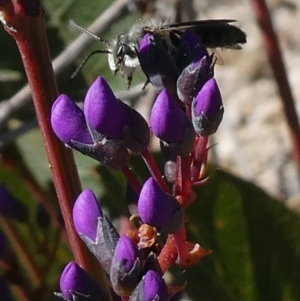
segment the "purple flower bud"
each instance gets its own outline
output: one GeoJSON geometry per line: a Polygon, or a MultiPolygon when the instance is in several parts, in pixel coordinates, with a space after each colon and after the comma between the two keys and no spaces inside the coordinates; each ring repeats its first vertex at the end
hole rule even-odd
{"type": "Polygon", "coordinates": [[[178,71],[171,55],[169,54],[159,38],[150,34],[146,34],[140,43],[138,54],[139,59],[141,67],[143,71],[147,77],[154,87],[158,94],[162,89],[168,89],[175,100],[177,98],[176,89],[176,82],[178,75],[178,71]]]}
{"type": "Polygon", "coordinates": [[[189,122],[184,112],[177,107],[172,99],[171,95],[168,91],[164,89],[159,94],[153,106],[151,111],[150,122],[153,133],[159,138],[167,142],[182,142],[184,138],[184,135],[187,123],[189,122]]]}
{"type": "Polygon", "coordinates": [[[8,190],[4,184],[0,184],[0,214],[1,214],[6,217],[12,218],[20,222],[27,222],[29,216],[27,207],[13,196],[8,190]]]}
{"type": "Polygon", "coordinates": [[[85,277],[86,272],[81,268],[74,262],[70,262],[64,269],[61,275],[60,280],[60,288],[63,296],[68,300],[73,300],[73,296],[74,292],[77,292],[86,295],[89,293],[85,277]]]}
{"type": "Polygon", "coordinates": [[[163,279],[159,274],[154,271],[150,270],[146,274],[133,292],[129,300],[130,301],[167,301],[168,299],[168,292],[167,287],[163,279]]]}
{"type": "Polygon", "coordinates": [[[115,96],[113,92],[109,86],[106,82],[103,77],[98,77],[91,86],[88,91],[85,98],[84,105],[84,114],[87,122],[89,126],[98,132],[109,138],[122,138],[123,134],[123,127],[130,122],[127,114],[120,102],[115,96]]]}
{"type": "Polygon", "coordinates": [[[143,222],[152,226],[163,230],[168,233],[173,233],[180,229],[183,222],[183,211],[176,199],[172,196],[164,192],[153,178],[151,176],[144,184],[139,196],[138,205],[138,210],[140,217],[143,222]]]}
{"type": "Polygon", "coordinates": [[[73,221],[77,232],[89,249],[95,256],[107,272],[109,273],[115,248],[119,239],[118,232],[110,222],[103,214],[99,206],[96,198],[92,190],[86,188],[78,197],[73,208],[73,221]]]}
{"type": "Polygon", "coordinates": [[[159,301],[168,300],[168,293],[166,285],[162,277],[157,273],[151,270],[146,273],[144,281],[145,281],[144,288],[144,300],[146,301],[150,301],[154,300],[157,295],[159,301]]]}
{"type": "Polygon", "coordinates": [[[51,124],[54,131],[58,138],[63,142],[68,145],[72,146],[72,140],[87,144],[93,143],[92,139],[85,120],[84,115],[81,109],[66,95],[62,94],[57,98],[52,107],[51,116],[51,124]]]}
{"type": "Polygon", "coordinates": [[[91,189],[86,189],[80,194],[75,202],[73,209],[73,221],[77,232],[84,235],[93,241],[96,239],[98,223],[98,218],[104,216],[100,208],[96,197],[91,189]]]}
{"type": "Polygon", "coordinates": [[[60,284],[61,294],[56,293],[56,295],[71,301],[76,300],[80,301],[81,300],[107,300],[107,294],[99,284],[95,281],[81,268],[74,262],[70,262],[64,269],[61,275],[60,280],[60,284]]]}
{"type": "Polygon", "coordinates": [[[52,109],[51,120],[52,128],[61,141],[84,154],[93,158],[112,169],[119,170],[126,166],[128,161],[128,151],[121,141],[115,140],[107,140],[103,135],[92,128],[89,128],[86,123],[84,115],[80,108],[69,98],[65,95],[60,95],[53,105],[52,109]]]}
{"type": "Polygon", "coordinates": [[[153,133],[159,138],[165,142],[165,146],[172,148],[171,154],[172,152],[174,156],[179,155],[187,155],[192,149],[194,144],[194,140],[195,134],[193,127],[190,121],[182,110],[177,107],[171,97],[167,90],[162,90],[159,94],[153,106],[151,113],[150,122],[152,129],[153,133]]]}
{"type": "Polygon", "coordinates": [[[195,33],[190,30],[188,30],[184,32],[185,33],[181,36],[180,43],[180,44],[178,48],[178,51],[175,57],[176,64],[179,70],[183,70],[186,66],[191,64],[192,63],[196,63],[200,61],[202,57],[207,56],[208,56],[208,54],[207,50],[202,44],[199,37],[195,33]]]}
{"type": "Polygon", "coordinates": [[[124,267],[127,271],[128,272],[132,269],[136,260],[136,259],[140,259],[140,253],[136,245],[127,235],[123,234],[124,235],[121,235],[114,253],[114,262],[118,262],[123,261],[124,267]]]}
{"type": "Polygon", "coordinates": [[[141,277],[142,266],[141,262],[140,253],[137,247],[133,241],[129,237],[125,235],[121,235],[115,250],[111,266],[110,275],[110,279],[114,290],[118,295],[123,296],[129,296],[137,285],[141,277]]]}
{"type": "MultiPolygon", "coordinates": [[[[185,44],[191,52],[192,51],[201,44],[199,36],[194,33],[194,32],[190,30],[186,30],[182,36],[181,37],[181,44],[185,44]]],[[[207,54],[207,50],[203,47],[201,50],[201,55],[203,56],[207,54]]]]}
{"type": "Polygon", "coordinates": [[[207,81],[213,77],[214,73],[214,66],[215,62],[213,58],[213,55],[209,56],[208,54],[203,56],[203,54],[201,50],[201,46],[197,46],[191,55],[191,61],[185,68],[182,72],[177,81],[177,93],[180,100],[186,104],[190,105],[195,97],[199,92],[203,86],[207,81]]]}
{"type": "Polygon", "coordinates": [[[222,120],[224,109],[222,102],[222,98],[217,84],[214,78],[207,81],[196,97],[192,104],[192,121],[195,129],[198,134],[202,136],[207,136],[215,133],[222,120]]]}

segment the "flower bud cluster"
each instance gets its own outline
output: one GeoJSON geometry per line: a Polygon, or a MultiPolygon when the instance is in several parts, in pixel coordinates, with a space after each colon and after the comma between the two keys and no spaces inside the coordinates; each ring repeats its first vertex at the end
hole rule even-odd
{"type": "MultiPolygon", "coordinates": [[[[224,112],[221,95],[214,77],[215,55],[209,55],[199,39],[193,32],[187,31],[181,36],[175,36],[178,47],[171,49],[156,35],[146,34],[141,41],[137,55],[142,69],[158,93],[157,99],[151,110],[150,125],[153,134],[160,139],[161,150],[165,161],[164,171],[167,181],[173,185],[171,194],[167,184],[145,155],[150,139],[149,127],[140,114],[117,99],[103,78],[98,77],[87,92],[82,111],[67,95],[61,95],[53,105],[51,121],[54,132],[65,144],[97,160],[113,169],[120,170],[127,166],[128,158],[128,149],[141,154],[148,165],[151,175],[142,186],[132,185],[136,194],[134,203],[137,216],[131,216],[135,223],[135,229],[130,233],[119,235],[117,230],[100,208],[97,198],[90,189],[85,190],[78,196],[73,209],[73,220],[77,233],[104,268],[109,277],[113,291],[116,295],[131,301],[166,301],[171,298],[162,275],[171,265],[177,263],[185,267],[198,262],[208,252],[195,243],[187,242],[184,225],[184,208],[191,203],[195,198],[191,188],[202,176],[201,172],[207,160],[207,137],[216,131],[221,121],[224,112]],[[161,232],[168,237],[160,237],[161,232]]],[[[80,300],[91,296],[90,300],[105,300],[102,289],[97,287],[84,271],[74,263],[70,263],[62,274],[60,284],[62,293],[59,295],[67,300],[80,300]]]]}
{"type": "Polygon", "coordinates": [[[51,122],[53,130],[59,139],[67,145],[97,160],[111,168],[118,170],[124,168],[128,162],[128,150],[135,152],[140,152],[147,148],[150,138],[149,129],[147,123],[141,115],[136,111],[116,98],[109,86],[102,77],[98,77],[88,90],[84,102],[84,107],[82,111],[67,95],[60,95],[53,105],[51,115],[51,122]]]}
{"type": "Polygon", "coordinates": [[[180,144],[179,150],[174,153],[181,155],[182,152],[189,152],[191,147],[190,142],[193,138],[189,123],[174,110],[170,108],[170,102],[177,103],[181,101],[185,106],[191,107],[192,113],[192,122],[196,133],[202,136],[207,136],[215,133],[221,121],[224,112],[221,95],[214,77],[214,69],[215,59],[213,54],[209,55],[207,51],[200,41],[199,37],[190,31],[186,31],[180,38],[178,48],[170,53],[163,44],[162,40],[156,36],[148,34],[144,36],[141,42],[138,54],[142,69],[158,93],[157,102],[153,108],[151,116],[151,126],[155,134],[166,144],[180,144]],[[185,147],[181,145],[187,143],[185,147]]]}
{"type": "MultiPolygon", "coordinates": [[[[93,192],[89,189],[82,192],[77,199],[74,205],[73,212],[73,220],[77,232],[90,250],[96,257],[108,273],[113,290],[119,296],[126,297],[130,297],[130,300],[153,300],[157,295],[161,301],[168,301],[168,294],[167,287],[163,279],[155,254],[151,253],[146,259],[134,240],[124,234],[120,236],[115,228],[103,213],[93,192]],[[138,297],[142,299],[135,299],[138,297]]],[[[57,295],[67,300],[73,300],[74,296],[80,300],[85,298],[91,294],[93,300],[105,300],[105,292],[75,263],[71,261],[65,268],[61,276],[60,287],[62,293],[57,295]]]]}

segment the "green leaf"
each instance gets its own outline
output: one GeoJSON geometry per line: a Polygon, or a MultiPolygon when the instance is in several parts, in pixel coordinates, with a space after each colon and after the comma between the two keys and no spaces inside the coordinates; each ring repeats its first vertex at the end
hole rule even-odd
{"type": "Polygon", "coordinates": [[[299,217],[292,213],[281,203],[251,183],[247,182],[221,171],[217,171],[211,178],[208,184],[196,190],[197,200],[187,211],[188,219],[187,225],[190,240],[200,243],[205,248],[213,250],[212,254],[207,256],[197,265],[187,270],[186,274],[187,286],[186,290],[193,300],[252,300],[300,300],[299,278],[300,274],[300,224],[299,217]]]}

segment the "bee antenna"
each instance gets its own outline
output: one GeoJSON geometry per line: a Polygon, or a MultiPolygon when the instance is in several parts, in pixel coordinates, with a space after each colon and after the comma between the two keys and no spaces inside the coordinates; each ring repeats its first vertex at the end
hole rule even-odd
{"type": "Polygon", "coordinates": [[[90,31],[82,27],[77,24],[72,20],[70,20],[70,25],[71,25],[76,28],[82,32],[87,34],[92,37],[96,40],[104,44],[109,45],[111,44],[106,40],[99,37],[90,31]]]}
{"type": "Polygon", "coordinates": [[[112,53],[111,52],[110,50],[97,50],[90,52],[82,61],[80,64],[72,74],[70,77],[70,81],[72,82],[73,80],[79,72],[84,66],[91,57],[95,54],[103,53],[108,54],[112,53]]]}

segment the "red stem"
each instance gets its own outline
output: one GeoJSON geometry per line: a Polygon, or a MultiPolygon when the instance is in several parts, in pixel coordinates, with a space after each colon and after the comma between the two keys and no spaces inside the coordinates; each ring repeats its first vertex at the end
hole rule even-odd
{"type": "Polygon", "coordinates": [[[126,178],[128,182],[138,195],[140,192],[142,187],[141,186],[136,176],[131,170],[128,166],[127,166],[123,168],[122,171],[126,178]]]}
{"type": "Polygon", "coordinates": [[[163,190],[168,193],[170,192],[169,188],[166,183],[163,179],[161,174],[155,162],[148,149],[145,149],[141,154],[151,174],[163,190]]]}
{"type": "Polygon", "coordinates": [[[285,116],[290,133],[293,149],[293,154],[300,174],[300,125],[295,106],[295,104],[288,80],[278,41],[273,27],[271,18],[266,4],[264,0],[250,0],[258,23],[262,32],[263,40],[268,56],[269,60],[277,85],[282,101],[285,116]]]}
{"type": "Polygon", "coordinates": [[[191,159],[189,155],[188,156],[180,157],[179,155],[177,161],[179,166],[178,171],[178,173],[180,173],[177,178],[180,179],[181,183],[179,185],[181,189],[180,194],[183,197],[188,197],[190,193],[191,185],[191,159]]]}
{"type": "Polygon", "coordinates": [[[7,2],[4,6],[0,7],[2,10],[3,24],[6,30],[15,40],[19,49],[30,87],[38,121],[45,147],[53,179],[65,224],[69,240],[75,259],[79,265],[89,271],[91,271],[88,261],[89,256],[87,250],[79,238],[75,230],[72,220],[72,210],[73,202],[81,191],[81,187],[74,159],[71,151],[65,148],[61,142],[56,138],[52,130],[50,122],[50,115],[52,103],[58,95],[58,90],[53,71],[51,61],[47,39],[45,33],[45,27],[43,15],[43,11],[38,0],[19,1],[7,2]]]}

